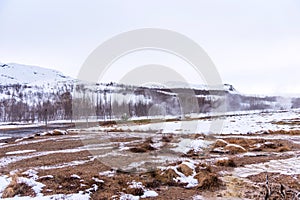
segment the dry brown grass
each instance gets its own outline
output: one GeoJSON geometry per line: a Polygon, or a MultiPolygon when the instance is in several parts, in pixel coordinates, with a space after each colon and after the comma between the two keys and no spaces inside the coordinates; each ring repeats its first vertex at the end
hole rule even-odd
{"type": "Polygon", "coordinates": [[[126,142],[130,142],[142,139],[138,137],[129,137],[123,138],[125,137],[120,137],[118,138],[112,138],[108,140],[111,142],[117,142],[121,143],[126,142]]]}
{"type": "Polygon", "coordinates": [[[18,195],[19,196],[27,196],[34,197],[36,195],[34,191],[33,191],[31,187],[24,183],[19,183],[18,180],[18,176],[16,175],[15,174],[12,178],[12,180],[5,190],[4,191],[2,195],[2,198],[12,198],[18,195]]]}
{"type": "Polygon", "coordinates": [[[279,152],[284,152],[292,150],[291,149],[289,146],[285,145],[280,147],[276,150],[279,152]]]}
{"type": "Polygon", "coordinates": [[[158,170],[152,172],[152,182],[148,182],[147,185],[153,185],[157,186],[159,182],[161,184],[159,185],[176,186],[181,185],[175,181],[173,180],[178,177],[179,177],[177,173],[172,169],[168,169],[164,171],[158,170]]]}
{"type": "Polygon", "coordinates": [[[100,191],[102,192],[97,192],[92,194],[91,197],[91,199],[98,200],[108,200],[112,199],[113,193],[104,191],[100,191]]]}
{"type": "Polygon", "coordinates": [[[202,169],[193,177],[197,179],[199,184],[198,184],[197,188],[201,190],[215,190],[221,186],[222,182],[218,177],[216,173],[214,173],[207,169],[202,169]]]}
{"type": "Polygon", "coordinates": [[[63,163],[71,162],[75,160],[85,160],[90,159],[87,157],[91,155],[92,154],[88,151],[80,151],[82,152],[70,153],[61,153],[51,154],[43,156],[30,158],[26,159],[26,163],[22,160],[14,163],[11,163],[8,167],[10,171],[13,170],[24,169],[32,167],[49,166],[55,165],[63,163]]]}
{"type": "Polygon", "coordinates": [[[263,143],[265,144],[261,147],[264,148],[261,150],[266,151],[280,152],[291,151],[291,149],[293,149],[295,145],[292,143],[285,141],[281,140],[277,140],[275,141],[263,143]]]}
{"type": "Polygon", "coordinates": [[[245,148],[239,145],[236,144],[232,145],[234,144],[229,144],[223,148],[226,150],[231,154],[234,154],[243,153],[247,151],[245,148]]]}
{"type": "MultiPolygon", "coordinates": [[[[290,175],[285,175],[278,173],[268,173],[269,185],[271,189],[271,193],[270,200],[281,199],[283,199],[280,194],[280,184],[282,184],[286,190],[286,200],[293,200],[298,198],[295,198],[296,191],[300,191],[300,185],[299,180],[300,176],[298,175],[288,176],[290,175]]],[[[263,185],[265,184],[265,180],[267,173],[264,172],[256,175],[252,175],[247,178],[251,180],[251,181],[263,185]]],[[[261,199],[263,199],[265,192],[261,197],[261,199]]],[[[259,188],[264,191],[265,190],[262,186],[262,188],[259,188]]]]}
{"type": "MultiPolygon", "coordinates": [[[[38,181],[46,185],[43,189],[43,194],[50,195],[61,193],[67,194],[74,193],[90,188],[95,184],[99,186],[99,191],[92,193],[92,199],[111,199],[115,194],[117,199],[121,192],[140,195],[141,191],[130,188],[127,184],[134,180],[138,182],[142,182],[145,187],[157,191],[160,195],[155,199],[191,199],[192,195],[210,192],[206,190],[214,191],[219,190],[222,183],[219,179],[219,175],[215,172],[226,171],[232,171],[229,167],[238,166],[249,164],[260,163],[277,159],[286,159],[292,156],[284,153],[267,156],[262,156],[252,157],[236,155],[229,156],[234,159],[234,164],[230,161],[220,161],[211,167],[205,164],[202,164],[196,167],[197,178],[199,182],[198,188],[185,189],[186,184],[179,183],[173,179],[179,176],[172,170],[155,170],[144,174],[126,173],[118,173],[113,177],[100,176],[98,173],[112,169],[97,160],[88,162],[84,164],[76,166],[71,166],[59,169],[43,170],[39,170],[38,176],[53,175],[53,178],[49,178],[39,179],[38,181]],[[83,181],[69,177],[73,174],[78,174],[83,181]],[[101,179],[104,183],[94,182],[93,177],[101,179]],[[78,185],[81,183],[87,186],[78,185]]],[[[8,173],[12,170],[19,169],[23,171],[33,167],[53,165],[69,162],[76,160],[85,160],[90,159],[91,152],[87,151],[72,153],[60,153],[37,157],[24,160],[13,163],[1,169],[2,173],[8,173]]],[[[257,144],[261,144],[261,151],[268,152],[282,152],[291,150],[295,151],[300,149],[300,146],[288,140],[259,139],[255,138],[246,139],[241,136],[236,136],[232,135],[225,139],[226,142],[242,146],[248,150],[254,148],[257,144]],[[268,145],[263,145],[267,142],[272,142],[268,145]]],[[[55,140],[18,145],[7,147],[3,146],[0,151],[0,155],[4,158],[6,152],[10,151],[30,149],[35,149],[38,151],[44,151],[76,148],[83,145],[80,140],[66,139],[69,135],[63,137],[55,136],[55,140]]],[[[153,150],[151,137],[144,141],[137,136],[130,138],[113,138],[109,142],[120,142],[134,141],[134,143],[128,144],[129,147],[136,148],[142,148],[145,152],[153,150]],[[140,139],[140,144],[137,143],[140,139]]],[[[35,195],[28,185],[12,184],[12,186],[7,188],[4,195],[11,196],[16,195],[35,195]]],[[[176,134],[172,135],[158,136],[165,144],[170,146],[174,143],[179,142],[176,134]]],[[[181,165],[178,170],[185,173],[187,176],[191,174],[189,170],[182,169],[181,161],[173,164],[166,163],[166,165],[176,167],[181,165]]],[[[201,153],[191,152],[196,160],[211,163],[208,156],[200,160],[201,153]]],[[[96,138],[91,140],[92,144],[97,144],[101,138],[96,138]]],[[[283,179],[283,183],[288,185],[292,179],[283,179]]],[[[184,137],[196,138],[201,136],[195,134],[184,137]]],[[[47,137],[41,136],[34,139],[42,139],[47,137]]],[[[300,186],[296,185],[292,188],[298,188],[300,186]]]]}
{"type": "Polygon", "coordinates": [[[204,190],[214,191],[218,189],[222,184],[222,182],[218,177],[217,173],[215,172],[211,166],[205,163],[202,163],[198,165],[195,170],[197,174],[193,177],[198,180],[198,184],[197,189],[204,190]]]}
{"type": "Polygon", "coordinates": [[[257,143],[260,143],[264,141],[260,139],[248,139],[242,138],[232,137],[234,138],[229,138],[223,139],[230,144],[234,144],[239,145],[247,149],[248,148],[253,145],[257,143]]]}
{"type": "Polygon", "coordinates": [[[168,143],[172,141],[173,137],[173,135],[166,135],[162,137],[161,141],[164,142],[168,143]]]}
{"type": "Polygon", "coordinates": [[[144,142],[133,147],[128,150],[134,153],[143,153],[156,150],[155,148],[150,145],[154,143],[153,142],[151,138],[147,138],[144,142]]]}
{"type": "Polygon", "coordinates": [[[192,149],[190,150],[186,153],[182,154],[181,157],[194,158],[192,159],[196,158],[194,159],[199,158],[199,156],[197,152],[196,152],[192,149]]]}
{"type": "Polygon", "coordinates": [[[184,164],[180,164],[177,168],[178,171],[182,173],[186,176],[189,176],[193,174],[193,170],[191,168],[184,164]]]}
{"type": "MultiPolygon", "coordinates": [[[[48,140],[44,141],[38,142],[35,143],[15,145],[14,146],[10,146],[3,148],[0,149],[0,155],[2,155],[4,156],[6,152],[15,151],[25,150],[32,149],[36,150],[37,152],[42,151],[52,151],[66,149],[70,149],[79,147],[83,146],[83,144],[81,140],[72,140],[71,142],[68,140],[48,140]]],[[[46,137],[43,136],[35,138],[36,139],[42,139],[46,137]]],[[[59,137],[61,136],[56,136],[59,137]]]]}
{"type": "Polygon", "coordinates": [[[109,170],[110,168],[104,165],[97,160],[96,160],[77,166],[72,166],[64,168],[45,170],[39,171],[39,177],[50,175],[54,178],[48,178],[38,179],[38,181],[46,185],[43,189],[43,193],[46,195],[50,195],[62,193],[63,194],[77,193],[77,192],[86,190],[87,189],[92,188],[94,184],[98,186],[100,190],[104,187],[104,184],[100,182],[96,182],[93,178],[103,179],[104,178],[99,176],[99,172],[109,170]],[[80,179],[74,178],[70,176],[74,174],[80,176],[80,179]],[[84,186],[79,184],[84,184],[84,186]]]}
{"type": "Polygon", "coordinates": [[[199,163],[201,164],[197,165],[195,169],[196,173],[203,172],[203,171],[208,172],[212,172],[212,168],[211,165],[209,165],[205,163],[199,163]]]}
{"type": "Polygon", "coordinates": [[[213,147],[213,148],[224,147],[228,144],[228,142],[222,139],[217,139],[213,147]]]}
{"type": "Polygon", "coordinates": [[[279,134],[284,135],[300,135],[300,130],[291,130],[287,131],[283,130],[279,130],[275,131],[270,130],[266,132],[266,134],[270,134],[279,135],[277,134],[281,135],[279,134]]]}
{"type": "Polygon", "coordinates": [[[117,121],[105,121],[103,122],[99,122],[99,125],[102,126],[110,126],[117,125],[117,121]]]}
{"type": "Polygon", "coordinates": [[[281,125],[292,125],[290,126],[295,125],[300,125],[300,119],[298,118],[296,119],[291,119],[288,121],[282,121],[272,122],[272,124],[281,125]]]}
{"type": "Polygon", "coordinates": [[[129,130],[124,130],[120,128],[115,128],[107,130],[107,132],[132,132],[129,130]]]}
{"type": "Polygon", "coordinates": [[[236,167],[237,166],[233,159],[231,158],[229,159],[225,159],[219,160],[214,164],[217,166],[232,167],[236,167]]]}
{"type": "Polygon", "coordinates": [[[144,194],[144,190],[141,188],[129,188],[131,187],[127,188],[125,193],[127,194],[131,194],[135,196],[142,196],[144,194]]]}
{"type": "Polygon", "coordinates": [[[155,177],[155,179],[159,181],[163,184],[171,186],[173,185],[177,185],[178,184],[174,181],[175,180],[173,179],[178,177],[178,174],[172,169],[168,169],[166,170],[161,173],[161,170],[157,171],[157,173],[155,177]]]}
{"type": "MultiPolygon", "coordinates": [[[[228,151],[232,154],[241,153],[245,152],[245,151],[239,148],[235,148],[234,146],[230,146],[230,144],[233,144],[238,145],[242,147],[247,151],[251,151],[255,152],[257,151],[272,152],[282,152],[289,151],[296,148],[299,148],[299,144],[298,146],[295,144],[289,141],[285,140],[278,140],[256,139],[240,138],[234,137],[232,138],[227,138],[223,140],[225,141],[220,140],[220,142],[215,142],[215,147],[221,147],[228,151]],[[221,146],[225,145],[224,141],[229,142],[227,146],[223,147],[221,146]]],[[[283,131],[278,131],[281,132],[283,131]]]]}
{"type": "Polygon", "coordinates": [[[208,174],[204,176],[198,177],[199,184],[198,185],[198,189],[205,190],[214,190],[220,186],[221,184],[221,182],[219,178],[214,174],[208,174]]]}
{"type": "Polygon", "coordinates": [[[142,182],[140,178],[137,174],[121,174],[117,173],[114,177],[106,177],[104,176],[98,177],[104,181],[104,183],[101,188],[94,193],[92,194],[91,199],[97,199],[95,200],[102,199],[112,199],[112,196],[119,196],[121,191],[125,193],[139,196],[143,195],[144,191],[140,188],[132,188],[130,187],[130,183],[134,180],[137,182],[142,182]]]}

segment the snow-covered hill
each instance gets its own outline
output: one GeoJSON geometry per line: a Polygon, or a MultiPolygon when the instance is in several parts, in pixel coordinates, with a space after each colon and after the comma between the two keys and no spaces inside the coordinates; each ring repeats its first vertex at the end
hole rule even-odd
{"type": "Polygon", "coordinates": [[[169,82],[165,84],[167,85],[161,85],[157,84],[147,85],[148,88],[167,89],[182,88],[186,89],[201,90],[206,91],[211,89],[212,90],[216,90],[220,89],[232,94],[239,94],[239,92],[230,84],[225,84],[221,86],[217,86],[217,85],[208,87],[210,86],[203,84],[194,84],[185,82],[181,82],[177,81],[175,82],[169,82]]]}
{"type": "Polygon", "coordinates": [[[296,99],[279,99],[279,97],[269,97],[247,96],[236,91],[232,85],[226,84],[218,89],[213,89],[209,88],[204,85],[186,84],[175,82],[165,87],[158,85],[146,86],[142,87],[115,83],[87,83],[64,75],[60,72],[55,70],[32,66],[11,63],[5,64],[0,64],[0,122],[23,121],[42,121],[46,119],[51,120],[71,119],[72,118],[79,119],[90,116],[98,119],[107,118],[139,117],[164,115],[179,116],[183,114],[200,113],[207,113],[216,111],[220,108],[225,108],[229,111],[254,110],[296,108],[300,107],[300,98],[296,99]]]}
{"type": "Polygon", "coordinates": [[[72,81],[74,80],[70,77],[64,75],[60,72],[52,69],[42,68],[43,67],[24,65],[20,64],[10,63],[6,64],[0,63],[0,85],[21,84],[21,85],[25,84],[30,85],[42,85],[50,83],[65,82],[72,81]]]}

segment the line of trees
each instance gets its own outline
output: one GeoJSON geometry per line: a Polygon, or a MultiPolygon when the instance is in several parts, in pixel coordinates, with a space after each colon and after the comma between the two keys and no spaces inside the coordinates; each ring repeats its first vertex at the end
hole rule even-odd
{"type": "MultiPolygon", "coordinates": [[[[93,117],[97,119],[108,119],[162,115],[171,115],[176,116],[184,114],[210,112],[219,108],[220,106],[225,105],[228,110],[246,110],[269,109],[276,104],[276,97],[257,97],[234,94],[224,91],[213,91],[182,89],[176,89],[146,88],[113,84],[98,84],[94,85],[82,84],[76,85],[58,84],[54,86],[48,85],[41,86],[13,85],[0,86],[0,122],[36,122],[56,120],[72,120],[83,119],[93,117]]],[[[300,98],[296,98],[292,100],[292,108],[300,108],[300,98]]]]}
{"type": "Polygon", "coordinates": [[[24,85],[24,86],[16,84],[18,85],[12,85],[0,86],[0,122],[23,122],[30,122],[50,120],[71,119],[72,115],[72,96],[70,91],[70,87],[66,85],[59,87],[48,88],[35,86],[35,87],[24,85]]]}

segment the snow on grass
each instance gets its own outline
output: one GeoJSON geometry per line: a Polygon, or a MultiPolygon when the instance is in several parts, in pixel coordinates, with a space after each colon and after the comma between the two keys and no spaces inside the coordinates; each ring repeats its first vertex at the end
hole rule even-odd
{"type": "Polygon", "coordinates": [[[28,128],[36,128],[46,125],[43,123],[37,123],[31,124],[16,123],[12,124],[6,124],[0,125],[0,130],[11,130],[15,129],[28,128]]]}
{"type": "MultiPolygon", "coordinates": [[[[0,158],[0,167],[4,167],[12,163],[19,162],[17,161],[25,160],[31,158],[43,156],[51,154],[60,153],[74,153],[79,152],[84,150],[80,149],[66,149],[64,150],[52,151],[48,151],[42,152],[32,153],[28,155],[24,156],[16,156],[18,155],[4,157],[0,158]]],[[[69,163],[71,164],[78,165],[84,162],[84,163],[89,161],[89,160],[87,161],[79,161],[79,163],[78,164],[75,160],[75,163],[69,163]]],[[[57,168],[61,168],[63,167],[59,167],[57,168]]],[[[67,166],[69,166],[68,164],[67,166]]]]}
{"type": "Polygon", "coordinates": [[[173,170],[180,176],[175,179],[178,182],[182,183],[186,183],[188,184],[184,187],[188,188],[192,188],[197,186],[198,184],[198,180],[193,177],[197,174],[194,171],[193,174],[189,176],[185,176],[184,174],[180,172],[176,169],[177,170],[173,170]]]}
{"type": "Polygon", "coordinates": [[[58,169],[74,166],[82,165],[86,163],[92,161],[90,160],[80,160],[82,161],[77,160],[79,161],[74,161],[66,163],[59,164],[55,165],[45,166],[35,167],[36,170],[45,170],[58,169]]]}
{"type": "Polygon", "coordinates": [[[149,191],[144,191],[144,194],[140,197],[142,198],[146,198],[157,197],[158,195],[158,193],[152,190],[147,190],[149,191]]]}
{"type": "Polygon", "coordinates": [[[81,177],[75,174],[73,174],[72,173],[71,178],[80,179],[81,179],[81,177]]]}
{"type": "Polygon", "coordinates": [[[7,176],[0,176],[0,197],[1,197],[3,192],[8,185],[10,184],[11,180],[12,179],[7,176]]]}
{"type": "Polygon", "coordinates": [[[236,144],[228,144],[228,146],[227,144],[225,148],[230,148],[228,149],[233,148],[240,149],[246,152],[246,149],[240,145],[236,144]]]}
{"type": "Polygon", "coordinates": [[[117,173],[114,171],[102,171],[104,172],[100,172],[99,175],[102,176],[112,177],[117,173]]]}
{"type": "Polygon", "coordinates": [[[142,198],[157,197],[158,195],[158,193],[154,192],[156,191],[146,189],[141,182],[131,181],[133,182],[126,183],[128,184],[130,188],[135,188],[142,189],[144,193],[142,196],[136,196],[129,194],[125,194],[121,195],[120,199],[138,199],[142,198]]]}
{"type": "Polygon", "coordinates": [[[44,196],[28,197],[30,196],[20,197],[6,198],[6,200],[54,200],[58,199],[69,200],[88,200],[90,199],[90,195],[86,193],[87,194],[82,193],[79,193],[75,194],[57,194],[48,196],[44,196]]]}
{"type": "Polygon", "coordinates": [[[181,172],[178,171],[178,166],[172,166],[164,167],[160,167],[160,169],[164,170],[171,169],[179,176],[176,178],[174,178],[174,181],[182,183],[186,183],[187,185],[184,187],[188,188],[192,188],[197,186],[198,184],[198,180],[193,177],[197,174],[195,168],[196,168],[195,163],[192,162],[194,161],[188,161],[190,162],[185,161],[181,163],[189,167],[193,171],[192,175],[187,176],[181,172]]]}
{"type": "Polygon", "coordinates": [[[192,197],[192,200],[204,200],[206,199],[202,196],[200,195],[196,195],[192,197]]]}
{"type": "Polygon", "coordinates": [[[212,141],[202,140],[196,139],[198,140],[193,140],[190,145],[191,149],[192,149],[196,152],[197,152],[209,147],[213,142],[212,141]]]}
{"type": "MultiPolygon", "coordinates": [[[[42,188],[46,186],[36,180],[47,177],[52,178],[54,177],[51,175],[40,177],[38,176],[38,172],[32,169],[31,169],[22,173],[22,174],[28,176],[26,177],[18,177],[17,180],[18,183],[23,183],[27,185],[32,188],[32,189],[35,193],[36,197],[28,197],[30,196],[21,197],[17,196],[12,198],[7,198],[8,200],[12,199],[13,200],[17,199],[24,200],[30,199],[37,200],[51,200],[55,199],[76,200],[86,200],[90,199],[90,196],[93,191],[97,191],[98,190],[98,186],[94,184],[92,188],[88,189],[85,191],[81,191],[78,193],[64,195],[66,194],[57,194],[48,196],[44,196],[42,192],[42,188]]],[[[5,189],[10,183],[13,180],[7,176],[0,176],[0,196],[2,196],[2,194],[5,189]]],[[[77,175],[71,176],[78,178],[78,176],[77,175]]],[[[14,174],[14,172],[11,173],[14,174]]]]}
{"type": "Polygon", "coordinates": [[[31,136],[20,138],[15,140],[16,143],[9,144],[4,147],[10,147],[12,146],[23,145],[37,143],[48,141],[58,140],[57,139],[57,138],[50,137],[48,138],[39,139],[31,140],[23,141],[29,138],[31,136]]]}
{"type": "Polygon", "coordinates": [[[39,179],[38,178],[38,174],[37,176],[38,172],[36,170],[30,169],[22,173],[23,174],[28,176],[29,177],[33,178],[35,180],[39,179]]]}
{"type": "Polygon", "coordinates": [[[18,183],[24,183],[29,186],[33,188],[31,189],[35,192],[36,196],[43,196],[43,194],[41,194],[42,189],[45,185],[36,181],[34,178],[30,178],[20,177],[18,179],[18,183]]]}
{"type": "Polygon", "coordinates": [[[104,183],[104,181],[95,177],[93,177],[92,180],[94,180],[96,182],[100,183],[104,183]]]}
{"type": "Polygon", "coordinates": [[[135,124],[131,125],[127,124],[118,124],[113,127],[95,127],[90,130],[105,131],[116,130],[132,132],[145,132],[168,133],[181,134],[200,133],[209,134],[213,131],[211,125],[214,120],[224,120],[222,129],[220,133],[225,134],[241,134],[254,133],[271,130],[281,130],[300,129],[300,124],[275,124],[279,121],[290,120],[295,119],[299,117],[299,110],[288,110],[290,111],[283,112],[269,111],[271,112],[263,111],[251,111],[219,113],[215,113],[195,114],[192,118],[169,122],[162,120],[162,122],[154,122],[152,123],[139,125],[135,124]]]}
{"type": "MultiPolygon", "coordinates": [[[[34,170],[30,169],[22,173],[23,175],[27,175],[28,177],[29,178],[23,177],[18,177],[17,180],[18,184],[23,183],[31,187],[32,187],[32,189],[35,193],[37,197],[43,196],[42,192],[41,194],[42,189],[45,185],[36,181],[38,178],[37,173],[38,175],[38,172],[34,170]]],[[[5,189],[10,183],[12,179],[7,177],[8,176],[0,176],[0,194],[2,197],[2,194],[5,189]]],[[[16,172],[12,172],[13,175],[16,172]]],[[[26,197],[25,198],[26,200],[26,197]]]]}
{"type": "Polygon", "coordinates": [[[136,182],[135,180],[130,183],[128,181],[127,185],[128,184],[130,188],[139,188],[144,189],[144,187],[142,183],[140,182],[136,182]]]}
{"type": "Polygon", "coordinates": [[[273,173],[278,173],[286,175],[293,175],[300,174],[300,157],[298,156],[297,156],[292,158],[279,160],[272,160],[264,163],[260,163],[248,165],[246,165],[243,167],[235,168],[233,174],[240,177],[247,177],[252,175],[256,175],[264,172],[273,173]]]}
{"type": "Polygon", "coordinates": [[[173,151],[182,153],[186,153],[191,150],[198,151],[200,151],[206,148],[214,142],[210,141],[198,139],[196,140],[186,138],[182,138],[180,142],[176,144],[177,146],[177,147],[172,149],[173,151]]]}
{"type": "Polygon", "coordinates": [[[21,173],[28,176],[30,178],[20,177],[18,179],[18,183],[24,183],[31,187],[37,196],[42,196],[41,192],[43,187],[45,186],[45,185],[36,181],[39,178],[37,174],[38,174],[38,172],[34,170],[31,169],[21,173]]]}
{"type": "Polygon", "coordinates": [[[64,130],[56,129],[53,130],[41,133],[40,135],[44,136],[47,135],[64,135],[68,134],[68,132],[64,130]]]}
{"type": "Polygon", "coordinates": [[[28,153],[35,152],[37,151],[35,150],[19,150],[21,151],[17,151],[7,152],[6,155],[20,154],[28,153]]]}
{"type": "Polygon", "coordinates": [[[47,175],[39,177],[39,179],[53,179],[55,177],[52,175],[47,175]]]}
{"type": "Polygon", "coordinates": [[[93,192],[95,192],[99,189],[98,185],[94,184],[93,183],[92,188],[86,189],[88,190],[84,191],[90,194],[93,192]]]}
{"type": "Polygon", "coordinates": [[[12,163],[13,163],[23,160],[33,157],[37,157],[40,155],[38,154],[37,154],[33,156],[9,156],[0,158],[0,167],[4,167],[12,163]]]}
{"type": "Polygon", "coordinates": [[[130,194],[123,194],[120,196],[120,200],[138,200],[141,198],[139,196],[135,196],[130,194]]]}
{"type": "Polygon", "coordinates": [[[8,137],[5,136],[1,137],[0,136],[0,140],[10,139],[12,137],[8,137]]]}

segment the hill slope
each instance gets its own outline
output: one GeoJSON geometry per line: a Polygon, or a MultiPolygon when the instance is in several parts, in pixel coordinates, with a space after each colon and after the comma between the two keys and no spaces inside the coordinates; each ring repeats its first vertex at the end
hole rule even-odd
{"type": "Polygon", "coordinates": [[[43,67],[25,65],[12,63],[4,64],[0,63],[0,69],[1,73],[0,78],[0,85],[21,84],[21,85],[25,84],[34,85],[42,85],[47,83],[56,82],[64,82],[74,80],[70,77],[64,76],[61,72],[51,69],[41,68],[43,67]]]}

